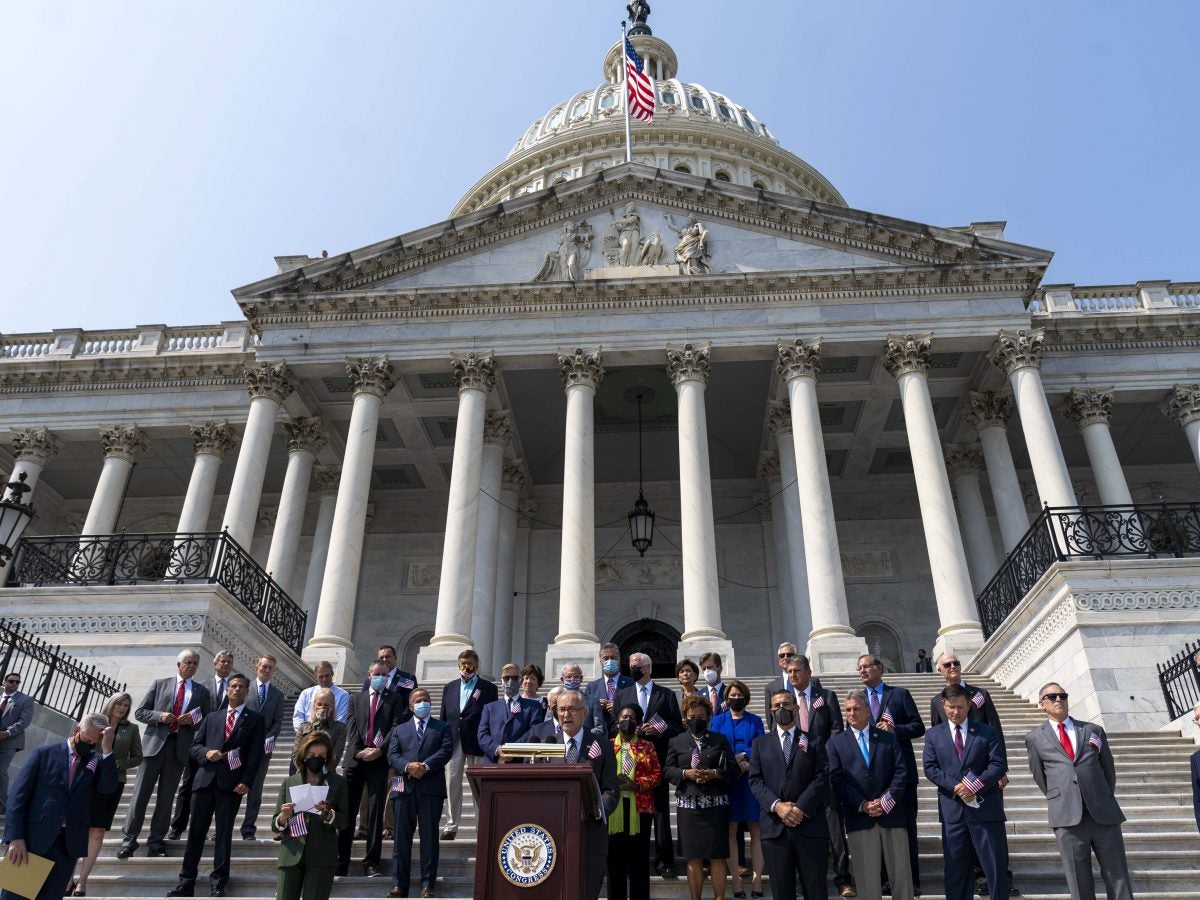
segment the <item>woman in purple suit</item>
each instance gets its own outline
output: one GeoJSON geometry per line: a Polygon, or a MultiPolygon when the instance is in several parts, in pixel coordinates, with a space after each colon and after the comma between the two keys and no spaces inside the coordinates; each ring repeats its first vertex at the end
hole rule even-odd
{"type": "MultiPolygon", "coordinates": [[[[735,679],[726,682],[725,699],[729,711],[715,716],[710,729],[725,736],[733,748],[741,773],[730,789],[730,844],[736,846],[738,832],[743,823],[747,827],[751,840],[751,897],[762,897],[764,866],[759,827],[760,806],[750,790],[748,774],[751,745],[756,738],[764,734],[764,724],[761,718],[745,710],[751,694],[744,682],[735,679]]],[[[736,859],[730,859],[729,868],[733,883],[734,898],[746,896],[736,859]]]]}

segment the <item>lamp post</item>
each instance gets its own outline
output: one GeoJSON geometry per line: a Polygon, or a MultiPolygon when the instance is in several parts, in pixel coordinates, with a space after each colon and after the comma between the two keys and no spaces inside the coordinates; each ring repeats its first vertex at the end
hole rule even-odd
{"type": "Polygon", "coordinates": [[[638,386],[628,390],[625,395],[626,400],[636,400],[638,411],[638,448],[639,496],[628,516],[632,544],[642,557],[652,544],[655,516],[644,497],[642,484],[643,468],[642,445],[642,399],[653,399],[654,391],[646,386],[638,386]]]}
{"type": "Polygon", "coordinates": [[[0,503],[0,566],[11,559],[21,535],[34,515],[33,505],[23,502],[23,496],[33,489],[25,483],[29,473],[22,471],[17,478],[6,485],[7,495],[0,503]]]}

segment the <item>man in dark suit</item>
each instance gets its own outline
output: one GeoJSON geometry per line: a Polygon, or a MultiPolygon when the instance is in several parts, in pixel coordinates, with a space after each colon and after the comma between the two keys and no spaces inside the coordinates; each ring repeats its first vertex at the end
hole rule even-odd
{"type": "Polygon", "coordinates": [[[256,823],[260,808],[264,781],[269,767],[275,744],[279,736],[284,718],[284,698],[282,692],[271,683],[277,663],[275,656],[267,654],[260,657],[256,664],[256,680],[250,687],[246,700],[248,708],[258,713],[263,720],[264,732],[264,758],[256,779],[252,785],[246,799],[246,810],[241,829],[242,840],[254,840],[256,831],[256,823]]]}
{"type": "Polygon", "coordinates": [[[771,710],[775,727],[753,741],[749,774],[750,788],[761,808],[759,824],[763,850],[773,896],[795,898],[796,872],[800,872],[800,886],[804,900],[823,900],[826,896],[826,857],[828,845],[828,829],[824,809],[828,799],[827,760],[823,739],[807,735],[798,726],[795,694],[784,688],[772,698],[771,710]]]}
{"type": "Polygon", "coordinates": [[[391,788],[395,822],[392,866],[393,884],[388,897],[405,897],[409,896],[412,843],[415,830],[420,828],[421,897],[433,897],[436,884],[440,849],[438,827],[447,792],[445,769],[453,755],[453,733],[449,726],[431,716],[430,696],[426,689],[417,687],[410,692],[410,718],[394,729],[388,745],[387,761],[395,774],[391,788]]]}
{"type": "Polygon", "coordinates": [[[933,668],[931,662],[924,649],[919,649],[915,669],[915,673],[933,673],[933,668]]]}
{"type": "Polygon", "coordinates": [[[863,655],[858,658],[857,670],[867,697],[873,726],[896,735],[901,751],[904,755],[910,788],[904,792],[902,801],[909,843],[910,866],[914,892],[921,893],[919,868],[916,823],[917,819],[917,790],[918,778],[912,741],[925,734],[925,726],[909,691],[902,687],[883,684],[883,666],[880,660],[870,655],[863,655]]]}
{"type": "Polygon", "coordinates": [[[478,743],[487,761],[496,763],[499,747],[505,743],[523,741],[534,726],[542,721],[546,711],[539,700],[519,697],[520,670],[514,663],[507,663],[501,669],[501,680],[504,696],[488,704],[484,708],[478,731],[478,743]]]}
{"type": "Polygon", "coordinates": [[[9,787],[9,769],[14,755],[25,747],[25,739],[24,732],[31,723],[34,711],[32,698],[19,690],[21,682],[21,676],[19,672],[11,671],[4,674],[3,692],[0,696],[0,814],[4,813],[9,787]]]}
{"type": "Polygon", "coordinates": [[[912,900],[914,893],[909,865],[908,837],[902,803],[904,793],[914,788],[908,777],[906,760],[895,734],[871,725],[869,703],[865,692],[856,688],[848,693],[843,703],[847,729],[829,739],[827,746],[830,785],[842,809],[858,898],[865,900],[881,900],[881,863],[887,863],[893,900],[912,900]]]}
{"type": "Polygon", "coordinates": [[[208,690],[193,678],[199,663],[199,654],[193,650],[184,650],[177,657],[177,676],[155,681],[135,712],[135,718],[147,726],[142,737],[143,757],[123,831],[122,845],[116,857],[127,860],[136,850],[149,799],[157,786],[156,802],[148,842],[150,856],[166,856],[165,841],[171,819],[172,802],[188,760],[195,727],[212,706],[208,690]]]}
{"type": "MultiPolygon", "coordinates": [[[[497,687],[492,683],[478,677],[479,658],[475,650],[469,649],[458,654],[459,677],[444,686],[439,717],[453,728],[455,742],[454,753],[447,771],[449,801],[446,821],[441,836],[443,840],[455,839],[462,815],[462,778],[465,767],[479,762],[484,754],[478,739],[478,731],[484,707],[498,698],[497,687]]],[[[479,801],[471,787],[473,800],[479,801]]]]}
{"type": "MultiPolygon", "coordinates": [[[[629,656],[629,668],[635,684],[619,692],[614,706],[619,709],[627,704],[637,704],[643,710],[643,722],[638,728],[638,735],[653,744],[660,761],[665,760],[670,739],[683,731],[682,719],[677,698],[672,691],[652,681],[652,660],[645,653],[634,653],[629,656]]],[[[654,790],[655,811],[654,816],[656,859],[656,868],[660,876],[675,879],[673,839],[671,835],[669,786],[664,778],[654,790]]]]}
{"type": "MultiPolygon", "coordinates": [[[[57,900],[64,895],[78,859],[88,855],[89,811],[92,792],[111,793],[120,789],[112,748],[115,732],[104,715],[89,714],[73,728],[70,739],[36,747],[16,776],[9,794],[3,841],[8,844],[7,859],[17,866],[26,864],[29,852],[50,859],[54,865],[35,900],[57,900]]],[[[19,900],[18,895],[3,891],[0,900],[19,900]]]]}
{"type": "MultiPolygon", "coordinates": [[[[1198,831],[1200,828],[1200,749],[1191,756],[1190,762],[1191,766],[1191,778],[1194,808],[1198,831]]],[[[1200,730],[1200,702],[1193,707],[1193,722],[1200,730]]]]}
{"type": "MultiPolygon", "coordinates": [[[[192,783],[198,764],[189,756],[177,792],[174,809],[175,813],[167,836],[168,840],[177,840],[187,829],[190,815],[192,783]]],[[[213,677],[198,680],[209,691],[211,710],[223,709],[227,704],[225,695],[228,679],[233,672],[234,659],[230,650],[221,650],[213,658],[213,677]]]]}
{"type": "Polygon", "coordinates": [[[722,680],[723,664],[719,653],[710,651],[702,654],[700,658],[700,680],[696,686],[696,690],[709,701],[714,716],[727,711],[724,699],[725,686],[722,680]]]}
{"type": "Polygon", "coordinates": [[[584,823],[585,856],[585,899],[597,900],[607,869],[608,837],[607,819],[616,809],[620,794],[615,757],[610,740],[584,728],[588,708],[580,691],[565,690],[559,697],[557,707],[562,733],[554,742],[565,744],[565,763],[570,764],[587,764],[591,767],[601,794],[602,816],[584,823]]]}
{"type": "Polygon", "coordinates": [[[772,698],[775,692],[788,686],[787,668],[790,663],[798,654],[796,644],[789,642],[782,642],[777,649],[777,661],[780,671],[780,675],[768,682],[765,690],[764,711],[764,723],[769,727],[771,726],[770,709],[772,698]]]}
{"type": "MultiPolygon", "coordinates": [[[[375,662],[369,669],[369,688],[355,695],[352,700],[343,766],[348,789],[350,810],[357,810],[365,790],[368,804],[366,843],[362,864],[366,877],[379,877],[382,848],[383,811],[387,798],[387,780],[388,764],[386,749],[399,714],[395,709],[396,696],[386,692],[387,668],[383,662],[375,662]]],[[[348,827],[339,834],[339,854],[338,875],[347,875],[355,829],[348,827]]]]}
{"type": "MultiPolygon", "coordinates": [[[[399,669],[397,665],[397,652],[393,645],[381,645],[377,651],[377,661],[383,662],[387,667],[385,692],[396,695],[395,707],[400,717],[399,721],[403,722],[412,717],[410,700],[411,692],[418,686],[415,675],[399,669]]],[[[367,690],[369,679],[364,679],[363,690],[367,690]]]]}
{"type": "Polygon", "coordinates": [[[612,737],[616,734],[615,721],[616,712],[614,705],[618,692],[633,684],[633,679],[620,673],[620,651],[616,644],[606,643],[600,648],[600,657],[602,676],[587,684],[584,693],[594,730],[612,737]]]}
{"type": "Polygon", "coordinates": [[[1007,760],[1004,746],[998,734],[985,724],[968,720],[968,711],[972,706],[971,693],[959,685],[949,685],[941,692],[946,721],[932,727],[924,739],[923,766],[926,777],[938,788],[939,818],[942,828],[945,893],[948,900],[971,900],[976,894],[973,876],[973,860],[978,859],[986,876],[989,896],[999,898],[1008,895],[1008,854],[1004,823],[1006,819],[1000,784],[1007,776],[1007,760]]]}
{"type": "Polygon", "coordinates": [[[1038,701],[1049,720],[1026,735],[1030,769],[1035,781],[1048,800],[1048,822],[1057,839],[1068,888],[1073,898],[1095,897],[1091,857],[1094,849],[1106,887],[1109,900],[1132,900],[1126,856],[1121,829],[1124,816],[1115,797],[1115,765],[1104,729],[1093,723],[1073,720],[1068,714],[1068,695],[1061,685],[1052,682],[1041,687],[1038,701]]]}
{"type": "Polygon", "coordinates": [[[224,896],[230,872],[232,836],[242,797],[247,795],[265,761],[263,752],[264,724],[262,717],[247,706],[249,678],[237,672],[226,682],[226,706],[208,714],[195,736],[189,752],[199,765],[193,780],[191,817],[185,853],[176,887],[167,893],[167,897],[192,896],[210,824],[214,823],[214,865],[209,877],[211,896],[224,896]]]}

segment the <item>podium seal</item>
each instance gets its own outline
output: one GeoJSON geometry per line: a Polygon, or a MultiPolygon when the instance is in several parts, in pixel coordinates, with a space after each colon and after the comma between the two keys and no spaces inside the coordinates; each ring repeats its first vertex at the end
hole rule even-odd
{"type": "Polygon", "coordinates": [[[533,887],[542,883],[550,876],[557,860],[557,849],[551,834],[539,825],[528,823],[513,827],[501,840],[498,852],[498,864],[504,877],[511,883],[520,887],[533,887]]]}

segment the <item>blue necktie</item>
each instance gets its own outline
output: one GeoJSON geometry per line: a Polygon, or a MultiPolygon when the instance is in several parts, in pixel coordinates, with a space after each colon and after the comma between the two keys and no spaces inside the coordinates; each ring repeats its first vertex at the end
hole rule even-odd
{"type": "Polygon", "coordinates": [[[866,738],[866,734],[865,731],[860,731],[858,736],[860,749],[865,763],[869,768],[870,759],[869,750],[866,738]]]}
{"type": "Polygon", "coordinates": [[[261,709],[264,704],[267,691],[267,686],[264,684],[260,684],[258,691],[258,703],[261,709]]]}

